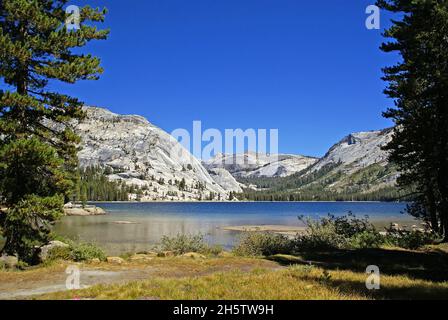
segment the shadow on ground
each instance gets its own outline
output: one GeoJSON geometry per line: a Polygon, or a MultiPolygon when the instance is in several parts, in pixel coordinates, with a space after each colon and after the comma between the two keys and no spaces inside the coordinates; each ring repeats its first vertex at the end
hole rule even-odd
{"type": "Polygon", "coordinates": [[[278,255],[267,258],[283,265],[300,264],[310,264],[322,267],[331,270],[347,270],[365,273],[366,267],[370,265],[375,265],[380,268],[381,274],[388,275],[405,275],[412,278],[437,282],[448,281],[448,254],[442,250],[422,251],[409,251],[385,249],[364,249],[360,250],[336,250],[325,252],[303,252],[299,255],[295,257],[278,255]]]}
{"type": "Polygon", "coordinates": [[[353,293],[376,299],[416,299],[420,300],[431,299],[448,299],[448,287],[445,282],[448,281],[448,254],[443,250],[419,251],[410,251],[383,249],[365,249],[361,250],[337,250],[329,252],[303,252],[298,256],[278,255],[267,258],[282,265],[294,265],[298,264],[319,266],[325,270],[336,272],[322,275],[307,274],[300,277],[336,288],[342,293],[353,294],[353,293]],[[390,278],[386,281],[381,281],[381,290],[368,290],[365,285],[366,269],[370,265],[375,265],[379,267],[382,276],[404,276],[408,278],[390,278]],[[357,273],[350,276],[342,276],[336,271],[349,271],[357,273]]]}

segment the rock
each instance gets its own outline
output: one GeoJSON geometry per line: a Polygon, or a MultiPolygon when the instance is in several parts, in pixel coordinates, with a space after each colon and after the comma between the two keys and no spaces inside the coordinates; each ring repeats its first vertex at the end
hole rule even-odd
{"type": "Polygon", "coordinates": [[[52,241],[47,245],[43,245],[45,246],[40,247],[39,259],[43,262],[47,260],[49,255],[50,251],[56,248],[67,248],[70,246],[69,245],[60,241],[52,241]]]}
{"type": "Polygon", "coordinates": [[[190,252],[183,254],[182,257],[186,257],[196,259],[206,259],[206,256],[203,255],[199,253],[193,252],[190,252]]]}
{"type": "Polygon", "coordinates": [[[2,255],[0,258],[0,266],[4,266],[7,268],[13,269],[14,268],[17,266],[19,261],[17,257],[16,256],[12,256],[2,255]]]}
{"type": "Polygon", "coordinates": [[[376,164],[386,165],[389,153],[381,148],[389,143],[393,135],[393,129],[384,129],[386,130],[352,133],[331,147],[325,156],[318,161],[312,168],[312,172],[315,172],[330,164],[335,164],[339,163],[344,167],[350,168],[351,172],[376,164]]]}
{"type": "Polygon", "coordinates": [[[119,257],[107,257],[106,261],[109,263],[114,264],[118,264],[120,265],[124,263],[125,262],[124,259],[123,259],[119,257]]]}
{"type": "Polygon", "coordinates": [[[81,167],[97,166],[108,169],[108,178],[112,181],[121,181],[129,185],[145,187],[143,195],[129,194],[129,200],[151,201],[156,200],[175,201],[191,201],[205,198],[211,192],[224,199],[229,193],[214,181],[198,159],[192,156],[189,151],[182,147],[176,138],[152,124],[144,117],[133,115],[119,115],[105,109],[92,107],[83,107],[87,117],[78,123],[73,123],[76,132],[82,139],[82,149],[78,154],[79,162],[81,167]],[[184,180],[188,188],[181,187],[179,182],[184,180]]]}
{"type": "Polygon", "coordinates": [[[210,172],[209,173],[215,182],[226,190],[239,193],[243,192],[243,189],[241,188],[241,184],[237,182],[237,181],[226,169],[220,168],[211,168],[207,170],[210,172]]]}
{"type": "Polygon", "coordinates": [[[218,256],[221,257],[225,258],[226,257],[232,257],[234,256],[231,252],[225,251],[223,251],[219,253],[218,256]]]}
{"type": "Polygon", "coordinates": [[[173,251],[162,251],[164,252],[159,252],[158,255],[158,257],[173,257],[175,256],[175,252],[173,251]]]}
{"type": "Polygon", "coordinates": [[[135,254],[129,258],[130,261],[137,262],[146,262],[150,261],[154,259],[154,256],[143,254],[135,254]]]}
{"type": "MultiPolygon", "coordinates": [[[[314,179],[319,179],[323,176],[335,178],[322,185],[322,181],[317,181],[327,193],[339,193],[352,187],[353,181],[360,181],[359,177],[367,177],[356,184],[358,190],[363,193],[377,192],[384,189],[394,187],[399,176],[399,172],[388,163],[388,152],[382,149],[391,141],[394,131],[392,127],[382,130],[352,133],[333,145],[321,159],[296,155],[287,155],[283,154],[275,155],[258,154],[253,152],[249,152],[242,154],[219,154],[203,163],[217,183],[228,188],[236,188],[236,184],[229,179],[224,172],[213,172],[217,168],[226,169],[237,181],[241,178],[253,178],[254,182],[242,187],[257,190],[263,190],[257,186],[255,178],[272,177],[285,177],[296,174],[297,180],[301,178],[312,181],[304,186],[298,186],[295,191],[299,194],[302,190],[306,192],[311,191],[310,187],[314,185],[314,179]]],[[[272,191],[282,191],[281,186],[275,186],[275,182],[272,191]]]]}
{"type": "Polygon", "coordinates": [[[247,152],[243,154],[225,154],[219,153],[214,157],[204,162],[204,166],[212,173],[212,177],[218,175],[219,179],[223,184],[223,186],[229,186],[234,189],[239,187],[231,182],[222,172],[214,173],[213,169],[219,168],[227,170],[232,176],[237,177],[249,178],[258,177],[285,177],[301,171],[309,167],[319,160],[316,158],[299,155],[279,154],[270,155],[252,152],[247,152]]]}
{"type": "Polygon", "coordinates": [[[106,211],[103,209],[99,207],[91,205],[85,205],[85,206],[78,204],[67,203],[64,207],[64,211],[67,216],[88,216],[105,215],[106,211]]]}
{"type": "Polygon", "coordinates": [[[158,255],[158,253],[153,251],[147,251],[149,252],[145,252],[144,254],[150,257],[157,257],[158,255]]]}
{"type": "Polygon", "coordinates": [[[123,225],[127,225],[138,224],[137,222],[129,221],[114,221],[111,223],[116,224],[123,225]]]}

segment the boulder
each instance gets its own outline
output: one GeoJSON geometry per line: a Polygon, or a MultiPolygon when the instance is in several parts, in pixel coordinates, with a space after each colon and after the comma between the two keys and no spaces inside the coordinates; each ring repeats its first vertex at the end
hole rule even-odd
{"type": "Polygon", "coordinates": [[[232,257],[234,256],[231,252],[225,251],[223,251],[219,253],[218,256],[224,258],[228,257],[232,257]]]}
{"type": "Polygon", "coordinates": [[[75,205],[71,203],[69,203],[64,206],[64,211],[67,216],[88,216],[105,215],[106,211],[103,209],[99,207],[90,205],[86,206],[79,205],[75,205]]]}
{"type": "Polygon", "coordinates": [[[130,261],[137,262],[146,262],[150,261],[154,259],[154,256],[149,255],[145,254],[135,254],[129,258],[130,261]]]}
{"type": "Polygon", "coordinates": [[[193,252],[190,252],[183,254],[182,257],[186,257],[196,259],[205,259],[207,258],[203,255],[199,253],[193,252]]]}
{"type": "Polygon", "coordinates": [[[69,245],[60,241],[51,241],[50,243],[44,246],[40,247],[39,259],[43,262],[48,259],[48,258],[50,251],[56,248],[65,248],[69,247],[69,245]]]}
{"type": "Polygon", "coordinates": [[[107,257],[106,261],[109,263],[114,264],[118,264],[120,265],[124,263],[125,262],[124,259],[123,259],[119,257],[107,257]]]}
{"type": "Polygon", "coordinates": [[[12,256],[2,255],[0,258],[0,266],[4,266],[7,268],[15,268],[18,264],[18,259],[16,256],[12,256]]]}
{"type": "Polygon", "coordinates": [[[162,251],[164,252],[159,252],[158,255],[158,257],[174,257],[176,255],[174,251],[162,251]]]}

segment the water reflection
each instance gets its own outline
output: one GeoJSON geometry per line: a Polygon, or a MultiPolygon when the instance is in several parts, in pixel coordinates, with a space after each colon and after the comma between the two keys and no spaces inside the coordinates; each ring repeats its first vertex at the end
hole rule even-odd
{"type": "Polygon", "coordinates": [[[193,234],[200,233],[206,235],[208,243],[221,245],[226,248],[230,248],[236,241],[238,233],[222,230],[223,226],[258,225],[277,225],[300,226],[298,215],[307,215],[316,218],[324,216],[329,212],[337,215],[341,215],[351,211],[359,216],[368,215],[374,220],[381,221],[390,221],[411,220],[400,213],[405,209],[405,204],[392,203],[227,203],[103,203],[97,204],[108,211],[108,215],[92,217],[64,217],[61,222],[57,224],[55,232],[82,241],[96,242],[110,254],[148,250],[159,243],[163,235],[172,236],[181,233],[193,234]]]}

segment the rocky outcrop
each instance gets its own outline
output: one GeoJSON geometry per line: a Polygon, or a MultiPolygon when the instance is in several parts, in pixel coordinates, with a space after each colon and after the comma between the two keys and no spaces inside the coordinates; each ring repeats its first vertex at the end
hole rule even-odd
{"type": "Polygon", "coordinates": [[[301,171],[309,167],[319,160],[316,158],[297,155],[288,155],[284,154],[274,155],[270,155],[251,152],[242,154],[231,155],[225,154],[218,154],[214,157],[204,162],[204,166],[209,170],[218,168],[225,169],[235,177],[247,178],[266,177],[285,177],[301,171]]]}
{"type": "Polygon", "coordinates": [[[64,207],[64,211],[65,215],[70,216],[88,216],[105,215],[106,213],[107,212],[103,209],[99,207],[92,205],[83,205],[79,204],[67,203],[64,207]]]}
{"type": "Polygon", "coordinates": [[[11,269],[16,268],[19,262],[18,258],[15,256],[2,255],[1,257],[0,255],[0,269],[4,267],[4,268],[11,269]]]}
{"type": "MultiPolygon", "coordinates": [[[[87,118],[80,123],[75,124],[76,131],[82,138],[82,149],[79,153],[79,159],[81,167],[98,166],[109,169],[108,179],[116,181],[123,181],[127,184],[136,186],[143,190],[142,195],[138,196],[141,201],[169,200],[184,201],[191,201],[208,198],[223,199],[228,198],[228,193],[224,188],[214,181],[202,164],[180,145],[176,139],[141,116],[131,115],[118,115],[105,109],[86,107],[87,118]]],[[[133,194],[129,200],[137,199],[137,194],[133,194]]]]}
{"type": "Polygon", "coordinates": [[[106,259],[107,263],[120,265],[124,263],[126,261],[122,258],[120,257],[107,257],[106,259]]]}
{"type": "Polygon", "coordinates": [[[235,192],[239,193],[243,191],[242,187],[244,187],[244,185],[240,184],[228,171],[222,168],[209,168],[209,173],[215,182],[223,188],[228,191],[235,192]]]}
{"type": "Polygon", "coordinates": [[[43,262],[47,260],[51,251],[57,248],[67,248],[70,246],[60,241],[52,241],[47,244],[47,245],[40,247],[39,258],[41,262],[43,262]]]}
{"type": "Polygon", "coordinates": [[[330,164],[340,164],[348,169],[352,172],[362,169],[374,164],[378,164],[384,166],[388,163],[387,158],[388,156],[387,151],[381,149],[392,139],[393,129],[384,129],[386,130],[353,133],[349,135],[336,144],[331,147],[324,157],[319,160],[312,168],[312,171],[316,171],[330,164]]]}
{"type": "Polygon", "coordinates": [[[392,140],[393,128],[383,130],[353,133],[347,136],[331,147],[324,157],[317,162],[306,171],[302,176],[308,176],[313,173],[316,178],[316,181],[309,183],[307,187],[317,184],[324,186],[324,190],[337,193],[340,192],[358,193],[365,194],[387,189],[395,186],[399,174],[395,168],[388,162],[388,152],[382,149],[392,140]]]}

